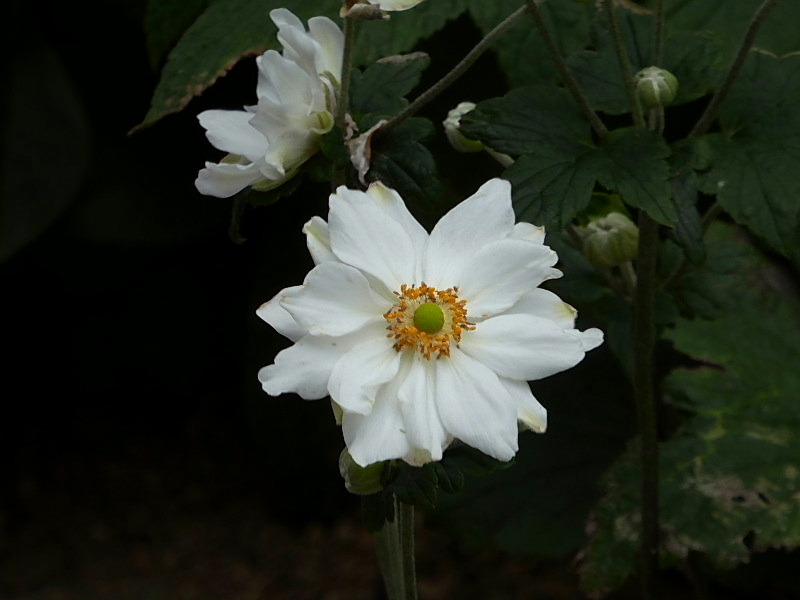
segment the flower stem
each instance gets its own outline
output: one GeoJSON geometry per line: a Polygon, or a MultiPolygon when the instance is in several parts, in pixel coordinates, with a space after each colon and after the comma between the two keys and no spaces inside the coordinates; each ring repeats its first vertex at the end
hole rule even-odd
{"type": "Polygon", "coordinates": [[[534,20],[538,30],[544,41],[550,56],[561,75],[565,85],[577,102],[596,134],[601,138],[608,134],[608,130],[593,108],[566,64],[557,45],[546,24],[535,0],[526,0],[526,5],[534,20]]]}
{"type": "MultiPolygon", "coordinates": [[[[335,122],[340,131],[345,135],[347,114],[349,107],[350,86],[354,48],[355,49],[356,19],[344,17],[343,32],[344,37],[341,78],[337,100],[335,122]]],[[[333,190],[346,182],[345,168],[337,167],[333,169],[331,186],[333,190]]]]}
{"type": "Polygon", "coordinates": [[[417,600],[414,552],[414,528],[413,506],[404,504],[394,497],[394,519],[390,522],[386,522],[381,530],[376,533],[378,559],[386,588],[388,600],[417,600]]]}
{"type": "Polygon", "coordinates": [[[624,80],[626,92],[631,110],[635,126],[645,126],[645,122],[641,106],[636,96],[635,89],[635,84],[630,60],[622,33],[620,29],[615,10],[613,0],[603,0],[603,4],[608,18],[620,66],[624,80]]]}
{"type": "Polygon", "coordinates": [[[641,528],[640,543],[642,566],[642,599],[647,600],[656,600],[659,596],[658,576],[659,572],[659,473],[657,407],[654,386],[654,355],[655,337],[654,314],[658,235],[658,224],[644,211],[640,211],[638,222],[640,239],[637,259],[634,326],[635,344],[634,388],[641,440],[641,528]]]}
{"type": "Polygon", "coordinates": [[[527,6],[522,6],[499,24],[474,46],[466,56],[450,71],[441,79],[418,97],[402,111],[391,119],[375,132],[375,136],[382,135],[392,128],[415,114],[463,75],[491,45],[495,40],[501,36],[522,18],[527,11],[527,6]]]}
{"type": "Polygon", "coordinates": [[[756,35],[769,11],[774,7],[778,0],[765,0],[754,13],[738,51],[721,86],[715,93],[701,116],[688,136],[695,137],[705,134],[711,126],[728,94],[739,75],[755,39],[756,35]]]}

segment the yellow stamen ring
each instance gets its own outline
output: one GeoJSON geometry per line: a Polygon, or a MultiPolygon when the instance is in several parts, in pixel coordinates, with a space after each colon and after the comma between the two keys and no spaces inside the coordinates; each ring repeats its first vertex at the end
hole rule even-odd
{"type": "Polygon", "coordinates": [[[450,355],[450,343],[459,344],[463,331],[474,330],[476,326],[467,320],[466,300],[459,300],[457,287],[439,290],[422,282],[419,286],[402,284],[400,292],[395,292],[399,300],[384,316],[387,322],[388,337],[394,339],[393,348],[399,352],[406,349],[415,349],[425,358],[429,360],[435,355],[437,359],[450,355]]]}

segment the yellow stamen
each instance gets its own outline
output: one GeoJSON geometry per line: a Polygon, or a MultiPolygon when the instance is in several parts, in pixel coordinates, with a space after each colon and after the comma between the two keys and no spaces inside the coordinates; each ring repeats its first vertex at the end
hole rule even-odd
{"type": "Polygon", "coordinates": [[[457,286],[440,291],[422,282],[419,286],[403,284],[399,292],[395,292],[399,300],[384,316],[388,323],[386,336],[394,339],[394,349],[399,352],[408,349],[416,350],[425,358],[429,360],[435,355],[437,359],[450,355],[450,343],[458,344],[464,331],[475,330],[475,325],[467,320],[466,300],[459,300],[457,286]],[[419,309],[427,305],[434,305],[422,310],[434,315],[441,311],[441,322],[432,323],[426,318],[415,318],[419,309]]]}

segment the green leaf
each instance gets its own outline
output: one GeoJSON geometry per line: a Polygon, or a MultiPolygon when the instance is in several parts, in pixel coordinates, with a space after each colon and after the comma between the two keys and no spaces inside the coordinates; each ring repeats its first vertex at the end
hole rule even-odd
{"type": "MultiPolygon", "coordinates": [[[[555,67],[544,43],[535,26],[532,17],[523,20],[497,40],[493,46],[501,67],[512,84],[519,85],[547,82],[556,83],[560,82],[560,75],[555,67]]],[[[564,55],[570,54],[583,48],[589,38],[589,25],[593,9],[592,5],[573,2],[550,2],[539,5],[543,17],[554,37],[556,44],[564,55]]],[[[474,1],[469,4],[469,11],[475,22],[485,34],[520,7],[521,3],[517,0],[496,0],[491,2],[483,1],[474,1]]]]}
{"type": "Polygon", "coordinates": [[[407,104],[405,98],[418,84],[422,73],[431,61],[426,54],[419,52],[410,54],[387,57],[371,65],[363,73],[354,69],[351,82],[350,109],[362,130],[368,129],[380,119],[392,116],[400,112],[407,104]],[[370,123],[362,121],[365,115],[371,115],[370,123]]]}
{"type": "Polygon", "coordinates": [[[175,44],[189,27],[206,8],[211,0],[148,0],[144,23],[148,54],[152,68],[157,68],[175,44]]]}
{"type": "Polygon", "coordinates": [[[714,156],[713,168],[702,178],[703,191],[716,195],[720,204],[736,221],[746,226],[784,254],[798,257],[797,236],[800,219],[800,178],[796,176],[800,169],[800,106],[797,102],[800,92],[800,54],[779,58],[760,52],[752,51],[718,118],[724,132],[706,136],[714,156]]]}
{"type": "Polygon", "coordinates": [[[390,489],[396,496],[398,500],[404,503],[425,509],[431,509],[435,507],[438,497],[438,479],[434,463],[429,463],[421,467],[415,467],[402,463],[398,468],[397,477],[392,481],[390,489]]]}
{"type": "MultiPolygon", "coordinates": [[[[800,335],[800,307],[787,301],[755,299],[755,294],[741,293],[735,308],[714,321],[680,321],[668,335],[678,349],[698,360],[703,366],[675,370],[665,382],[672,405],[694,413],[661,448],[662,557],[665,567],[685,558],[690,551],[701,551],[716,566],[729,567],[748,560],[751,552],[744,539],[751,535],[754,550],[800,546],[800,506],[796,500],[800,491],[800,469],[796,466],[800,450],[800,372],[796,369],[797,355],[795,341],[800,335]]],[[[585,586],[595,591],[617,586],[635,569],[638,529],[638,458],[635,446],[611,470],[606,481],[606,494],[591,520],[596,531],[592,538],[583,575],[585,586]]]]}

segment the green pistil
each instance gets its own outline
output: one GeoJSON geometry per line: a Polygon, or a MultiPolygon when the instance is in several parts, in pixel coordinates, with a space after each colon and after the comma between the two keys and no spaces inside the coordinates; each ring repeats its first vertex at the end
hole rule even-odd
{"type": "Polygon", "coordinates": [[[428,302],[420,306],[415,310],[413,320],[416,328],[429,334],[434,334],[439,332],[443,328],[444,322],[444,313],[441,307],[437,303],[428,302]]]}

